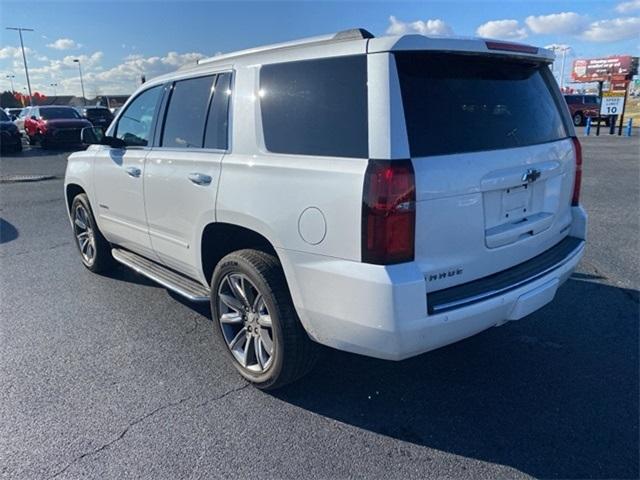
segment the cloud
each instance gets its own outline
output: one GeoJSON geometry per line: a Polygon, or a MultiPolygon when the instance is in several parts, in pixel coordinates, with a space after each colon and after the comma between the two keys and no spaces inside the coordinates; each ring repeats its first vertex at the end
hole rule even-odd
{"type": "Polygon", "coordinates": [[[546,15],[536,16],[529,16],[525,19],[525,23],[533,33],[540,34],[576,34],[583,30],[588,22],[587,18],[574,12],[564,12],[546,15]]]}
{"type": "Polygon", "coordinates": [[[612,42],[640,37],[640,17],[627,17],[625,18],[617,18],[597,21],[590,24],[581,36],[582,39],[595,42],[612,42]]]}
{"type": "Polygon", "coordinates": [[[489,21],[479,26],[476,31],[476,34],[481,37],[493,38],[509,40],[520,40],[527,37],[527,32],[525,28],[520,26],[518,20],[508,19],[503,20],[497,20],[489,21]]]}
{"type": "Polygon", "coordinates": [[[60,38],[47,45],[47,47],[58,50],[69,50],[73,49],[80,48],[82,45],[69,38],[60,38]]]}
{"type": "Polygon", "coordinates": [[[618,4],[615,8],[616,11],[620,13],[626,13],[637,10],[640,10],[640,0],[633,0],[629,1],[626,1],[618,4]]]}
{"type": "Polygon", "coordinates": [[[454,34],[453,30],[447,23],[440,19],[419,20],[411,22],[404,22],[398,19],[394,16],[390,16],[389,19],[390,24],[386,31],[387,34],[392,35],[399,35],[409,33],[417,33],[425,35],[433,35],[450,36],[454,34]]]}
{"type": "MultiPolygon", "coordinates": [[[[9,59],[17,59],[22,60],[22,53],[19,47],[8,46],[6,47],[0,48],[0,60],[9,59]]],[[[35,52],[28,47],[25,47],[25,54],[28,56],[35,52]]]]}

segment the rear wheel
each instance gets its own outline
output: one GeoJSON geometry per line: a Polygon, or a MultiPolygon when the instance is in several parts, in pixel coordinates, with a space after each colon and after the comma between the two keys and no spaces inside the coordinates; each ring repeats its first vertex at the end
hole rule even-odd
{"type": "Polygon", "coordinates": [[[583,125],[584,119],[584,118],[581,112],[578,112],[573,115],[573,122],[575,126],[579,126],[583,125]]]}
{"type": "Polygon", "coordinates": [[[300,378],[313,368],[318,355],[318,345],[311,341],[301,324],[294,309],[283,272],[279,262],[274,256],[264,252],[246,249],[231,253],[220,261],[213,274],[211,288],[211,305],[219,341],[228,353],[235,367],[243,377],[260,389],[267,390],[279,388],[300,378]]]}
{"type": "Polygon", "coordinates": [[[103,236],[99,230],[96,223],[86,194],[79,194],[74,198],[71,209],[74,235],[80,254],[83,265],[94,273],[104,272],[112,267],[114,261],[111,255],[111,248],[109,243],[103,236]]]}

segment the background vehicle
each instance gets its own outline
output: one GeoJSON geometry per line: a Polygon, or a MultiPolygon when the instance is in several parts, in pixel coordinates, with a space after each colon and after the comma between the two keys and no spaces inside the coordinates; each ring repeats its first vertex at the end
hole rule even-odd
{"type": "Polygon", "coordinates": [[[14,121],[15,124],[18,128],[22,135],[23,134],[25,133],[24,124],[26,119],[30,113],[31,109],[31,107],[28,107],[21,109],[17,117],[14,121]]]}
{"type": "Polygon", "coordinates": [[[53,144],[80,144],[81,140],[80,133],[83,127],[91,127],[91,123],[87,120],[82,118],[78,112],[72,107],[58,106],[43,106],[39,107],[32,107],[25,121],[25,131],[29,139],[31,145],[38,143],[45,149],[53,144]]]}
{"type": "MultiPolygon", "coordinates": [[[[587,118],[591,117],[594,122],[599,115],[600,103],[599,97],[596,95],[569,94],[564,96],[565,100],[569,108],[573,123],[576,126],[581,126],[585,124],[587,118]]],[[[608,123],[608,119],[603,118],[603,122],[608,123]]]]}
{"type": "Polygon", "coordinates": [[[16,120],[18,116],[22,110],[22,108],[6,108],[5,111],[11,120],[12,121],[16,120]]]}
{"type": "Polygon", "coordinates": [[[104,128],[106,130],[109,126],[114,117],[110,110],[105,107],[92,106],[94,107],[83,107],[79,108],[79,111],[82,116],[91,122],[93,126],[100,127],[104,128]]]}
{"type": "Polygon", "coordinates": [[[4,111],[0,110],[0,148],[4,151],[13,151],[17,152],[22,151],[22,137],[16,125],[15,125],[4,111]]]}
{"type": "Polygon", "coordinates": [[[149,80],[132,96],[107,131],[85,129],[89,150],[69,156],[65,180],[68,209],[83,264],[93,272],[107,270],[115,259],[193,301],[210,301],[219,341],[242,376],[262,389],[275,388],[294,380],[310,369],[317,355],[316,342],[347,351],[390,360],[400,360],[446,345],[507,321],[521,319],[551,301],[583,255],[587,215],[579,204],[581,153],[569,113],[548,66],[554,54],[536,47],[492,41],[425,37],[416,35],[375,38],[364,30],[351,30],[333,35],[214,57],[193,68],[149,80]]]}

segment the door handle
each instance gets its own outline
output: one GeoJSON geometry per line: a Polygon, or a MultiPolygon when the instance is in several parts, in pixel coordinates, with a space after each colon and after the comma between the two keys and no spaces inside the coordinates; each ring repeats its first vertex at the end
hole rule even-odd
{"type": "Polygon", "coordinates": [[[141,173],[141,169],[136,167],[127,167],[125,170],[128,175],[135,178],[140,177],[141,173]]]}
{"type": "Polygon", "coordinates": [[[205,186],[210,184],[212,181],[212,177],[208,175],[200,173],[192,173],[188,175],[188,179],[193,183],[197,185],[205,186]]]}

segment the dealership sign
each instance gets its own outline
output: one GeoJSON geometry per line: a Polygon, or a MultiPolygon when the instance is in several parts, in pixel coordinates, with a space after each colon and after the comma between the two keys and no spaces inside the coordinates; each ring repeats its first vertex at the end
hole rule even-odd
{"type": "Polygon", "coordinates": [[[637,57],[625,56],[611,56],[611,57],[591,59],[579,59],[574,61],[571,75],[574,82],[584,82],[605,81],[610,80],[612,76],[623,77],[631,77],[637,68],[637,57]]]}

